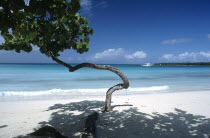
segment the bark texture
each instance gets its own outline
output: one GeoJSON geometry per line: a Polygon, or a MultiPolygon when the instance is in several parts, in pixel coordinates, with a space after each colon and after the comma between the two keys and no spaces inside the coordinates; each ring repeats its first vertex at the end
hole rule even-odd
{"type": "Polygon", "coordinates": [[[75,66],[71,66],[71,65],[64,62],[59,59],[52,54],[51,53],[51,58],[56,62],[68,68],[70,72],[73,72],[80,69],[85,67],[90,68],[104,70],[108,70],[115,73],[122,79],[123,83],[118,84],[108,89],[108,90],[106,94],[105,106],[105,110],[103,110],[107,112],[111,111],[111,99],[112,93],[116,91],[116,90],[127,89],[129,86],[129,82],[126,76],[118,69],[114,67],[107,65],[100,65],[89,63],[82,63],[75,66]]]}

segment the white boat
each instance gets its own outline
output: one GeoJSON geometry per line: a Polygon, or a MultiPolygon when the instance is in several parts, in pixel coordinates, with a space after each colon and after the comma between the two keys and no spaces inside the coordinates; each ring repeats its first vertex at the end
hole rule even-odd
{"type": "Polygon", "coordinates": [[[153,65],[150,63],[146,63],[141,66],[143,66],[148,67],[153,65]]]}

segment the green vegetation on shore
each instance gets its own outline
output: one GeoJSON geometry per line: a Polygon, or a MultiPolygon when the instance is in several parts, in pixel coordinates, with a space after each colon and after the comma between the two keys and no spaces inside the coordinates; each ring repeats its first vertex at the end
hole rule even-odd
{"type": "Polygon", "coordinates": [[[197,62],[193,63],[187,62],[185,63],[156,63],[153,65],[159,65],[163,66],[161,65],[166,66],[166,65],[169,66],[210,66],[210,62],[197,62]]]}

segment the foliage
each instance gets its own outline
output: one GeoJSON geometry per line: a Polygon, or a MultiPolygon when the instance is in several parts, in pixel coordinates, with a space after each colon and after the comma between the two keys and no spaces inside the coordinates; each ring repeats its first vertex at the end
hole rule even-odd
{"type": "Polygon", "coordinates": [[[52,53],[56,57],[60,55],[59,53],[67,49],[74,49],[79,53],[83,53],[88,51],[89,47],[88,45],[89,41],[89,35],[93,35],[93,30],[88,26],[89,22],[86,18],[79,15],[78,12],[80,8],[80,0],[71,0],[69,3],[68,0],[30,0],[29,5],[25,4],[24,0],[1,0],[0,5],[0,30],[5,42],[0,45],[0,50],[6,50],[11,51],[13,50],[19,53],[21,51],[29,52],[32,51],[32,46],[36,46],[39,47],[41,53],[42,53],[49,57],[52,53]]]}

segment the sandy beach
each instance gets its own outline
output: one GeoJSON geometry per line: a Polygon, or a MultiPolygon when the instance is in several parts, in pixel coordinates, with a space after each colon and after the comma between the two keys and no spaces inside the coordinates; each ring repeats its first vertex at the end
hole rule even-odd
{"type": "Polygon", "coordinates": [[[8,0],[0,0],[0,132],[0,138],[132,138],[210,138],[210,17],[210,0],[117,0],[8,0]]]}
{"type": "Polygon", "coordinates": [[[210,101],[209,99],[210,91],[205,91],[201,92],[189,92],[169,93],[149,94],[133,95],[119,96],[114,94],[112,99],[113,103],[112,102],[113,111],[108,113],[101,113],[104,103],[104,97],[90,97],[83,99],[78,98],[66,100],[28,100],[10,101],[2,100],[0,104],[0,138],[7,138],[20,136],[24,136],[43,126],[48,125],[52,126],[65,136],[72,137],[80,137],[81,133],[83,130],[86,116],[95,111],[99,112],[99,118],[97,121],[97,137],[102,138],[136,138],[141,137],[145,138],[158,137],[172,137],[176,138],[197,137],[201,137],[208,138],[210,135],[210,101]]]}

